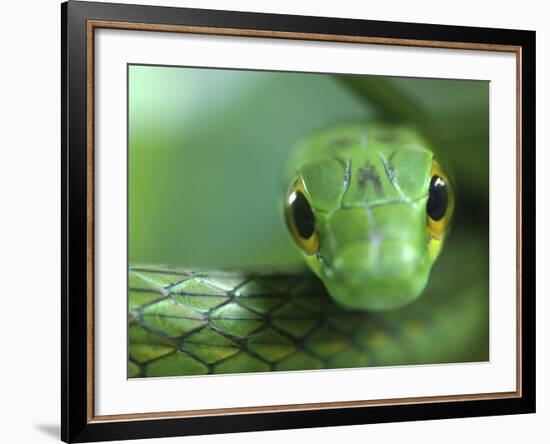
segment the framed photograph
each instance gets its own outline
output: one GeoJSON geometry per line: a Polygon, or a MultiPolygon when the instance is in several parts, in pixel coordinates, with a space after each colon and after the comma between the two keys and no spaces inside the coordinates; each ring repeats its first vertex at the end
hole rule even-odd
{"type": "Polygon", "coordinates": [[[524,31],[70,1],[62,5],[62,440],[79,442],[535,412],[535,32],[524,31]]]}

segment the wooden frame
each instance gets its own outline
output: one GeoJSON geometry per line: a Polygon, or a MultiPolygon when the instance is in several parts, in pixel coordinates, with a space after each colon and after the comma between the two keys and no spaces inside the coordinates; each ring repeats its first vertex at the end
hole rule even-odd
{"type": "Polygon", "coordinates": [[[71,1],[62,5],[62,375],[62,440],[69,442],[140,438],[275,429],[535,412],[535,167],[535,32],[293,16],[79,2],[71,1]],[[395,399],[382,401],[358,401],[294,405],[104,416],[94,416],[94,285],[93,237],[94,233],[94,58],[93,35],[98,27],[133,30],[329,41],[512,52],[516,54],[517,66],[517,227],[517,391],[502,393],[395,399]]]}

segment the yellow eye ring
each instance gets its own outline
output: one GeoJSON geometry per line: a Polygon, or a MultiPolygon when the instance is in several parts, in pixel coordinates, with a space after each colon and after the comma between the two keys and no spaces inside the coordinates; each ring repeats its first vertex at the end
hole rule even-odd
{"type": "Polygon", "coordinates": [[[288,228],[293,238],[299,247],[308,255],[313,255],[317,253],[319,249],[319,234],[317,228],[314,214],[310,204],[306,196],[306,191],[302,180],[298,177],[292,184],[287,195],[287,199],[285,203],[285,217],[288,228]]]}
{"type": "Polygon", "coordinates": [[[454,212],[455,200],[454,191],[450,180],[443,170],[441,166],[436,160],[432,160],[431,177],[427,207],[427,227],[429,235],[433,239],[442,239],[451,221],[454,212]]]}

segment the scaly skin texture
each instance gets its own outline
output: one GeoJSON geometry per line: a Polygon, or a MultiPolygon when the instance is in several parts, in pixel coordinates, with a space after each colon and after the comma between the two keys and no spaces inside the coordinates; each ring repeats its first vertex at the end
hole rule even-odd
{"type": "Polygon", "coordinates": [[[347,123],[325,129],[309,137],[299,145],[290,163],[289,182],[298,185],[305,195],[314,213],[320,244],[319,250],[314,253],[303,251],[303,256],[310,267],[324,283],[336,302],[348,308],[370,310],[384,310],[402,307],[418,297],[425,288],[431,268],[441,249],[443,238],[434,239],[428,234],[426,208],[432,171],[433,154],[417,133],[406,127],[382,124],[347,123]]]}
{"type": "Polygon", "coordinates": [[[256,273],[198,272],[158,266],[132,266],[129,273],[129,377],[172,376],[291,370],[484,361],[488,359],[487,280],[479,280],[478,275],[488,276],[487,264],[478,257],[479,240],[456,230],[450,238],[448,247],[454,254],[444,255],[436,265],[428,286],[421,298],[401,309],[377,313],[347,310],[336,303],[326,292],[323,285],[310,273],[256,273]],[[454,270],[458,272],[440,274],[439,270],[454,270]]]}

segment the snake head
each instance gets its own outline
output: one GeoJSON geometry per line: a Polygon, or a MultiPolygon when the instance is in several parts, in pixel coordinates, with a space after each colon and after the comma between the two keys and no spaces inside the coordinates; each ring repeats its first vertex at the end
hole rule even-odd
{"type": "Polygon", "coordinates": [[[343,144],[340,136],[339,148],[317,150],[306,144],[309,150],[295,170],[295,175],[286,197],[286,221],[290,232],[309,266],[320,278],[335,301],[346,308],[366,310],[386,310],[401,307],[416,299],[426,287],[432,267],[441,250],[454,208],[454,196],[450,182],[439,164],[434,160],[432,152],[419,144],[417,139],[390,141],[386,138],[377,142],[376,133],[367,127],[343,144]]]}

